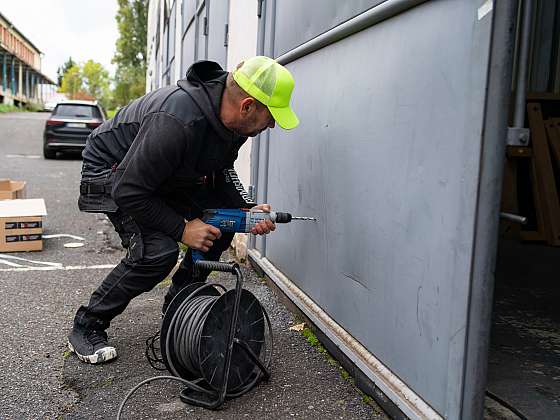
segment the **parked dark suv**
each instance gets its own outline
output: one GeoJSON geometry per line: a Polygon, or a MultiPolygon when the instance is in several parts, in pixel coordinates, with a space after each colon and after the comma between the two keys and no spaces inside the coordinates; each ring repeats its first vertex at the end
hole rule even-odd
{"type": "Polygon", "coordinates": [[[101,107],[95,101],[62,101],[57,104],[49,118],[46,122],[44,133],[43,155],[47,159],[55,159],[57,152],[72,151],[81,151],[85,146],[86,140],[88,135],[105,120],[105,115],[101,107]]]}

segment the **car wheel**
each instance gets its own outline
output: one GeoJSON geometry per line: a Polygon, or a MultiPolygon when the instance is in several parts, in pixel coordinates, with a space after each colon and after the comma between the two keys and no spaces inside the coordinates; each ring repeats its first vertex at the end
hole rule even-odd
{"type": "Polygon", "coordinates": [[[45,144],[43,147],[43,155],[45,159],[56,159],[56,151],[54,150],[50,150],[45,144]]]}

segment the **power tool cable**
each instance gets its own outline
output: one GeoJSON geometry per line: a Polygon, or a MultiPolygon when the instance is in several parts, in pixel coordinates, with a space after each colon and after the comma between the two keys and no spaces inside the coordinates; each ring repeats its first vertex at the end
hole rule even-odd
{"type": "Polygon", "coordinates": [[[486,395],[501,405],[506,408],[517,416],[522,420],[529,420],[527,416],[522,413],[521,411],[505,400],[494,393],[488,390],[486,390],[486,395]]]}

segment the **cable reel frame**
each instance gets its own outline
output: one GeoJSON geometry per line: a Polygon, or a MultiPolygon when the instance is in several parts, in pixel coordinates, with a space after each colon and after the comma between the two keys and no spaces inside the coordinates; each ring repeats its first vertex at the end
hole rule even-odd
{"type": "Polygon", "coordinates": [[[183,402],[215,410],[222,405],[226,398],[233,398],[248,392],[262,379],[269,379],[273,342],[270,320],[266,311],[252,293],[242,288],[243,277],[238,264],[209,261],[196,261],[195,270],[203,270],[229,272],[236,276],[236,287],[228,291],[221,284],[194,283],[181,290],[171,302],[163,318],[159,337],[161,356],[166,367],[173,375],[183,379],[186,387],[181,393],[180,397],[183,402]],[[200,341],[197,346],[199,365],[197,374],[181,364],[173,350],[177,345],[177,323],[184,308],[193,299],[204,297],[214,297],[200,334],[200,341]],[[267,337],[270,344],[270,354],[261,361],[260,354],[267,352],[267,337]],[[224,325],[224,320],[230,315],[229,325],[224,325]]]}

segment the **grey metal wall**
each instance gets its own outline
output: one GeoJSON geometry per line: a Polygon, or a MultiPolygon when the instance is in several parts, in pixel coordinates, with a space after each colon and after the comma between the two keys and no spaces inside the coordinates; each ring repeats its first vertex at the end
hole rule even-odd
{"type": "MultiPolygon", "coordinates": [[[[268,201],[277,209],[319,217],[319,224],[288,224],[255,244],[262,254],[439,413],[446,418],[460,418],[464,395],[467,345],[476,346],[476,342],[466,343],[473,275],[486,276],[489,267],[478,271],[473,258],[478,210],[495,208],[479,204],[483,134],[493,13],[484,14],[483,1],[441,0],[422,4],[287,64],[296,79],[293,103],[302,123],[293,133],[275,129],[260,137],[257,192],[259,201],[268,201]]],[[[313,2],[293,1],[266,1],[265,30],[260,35],[267,54],[277,57],[378,2],[345,2],[329,1],[313,2]]],[[[494,219],[484,216],[491,227],[494,219]]]]}
{"type": "Polygon", "coordinates": [[[275,8],[276,20],[276,33],[283,35],[275,38],[275,54],[279,56],[305,42],[374,6],[383,2],[385,0],[363,0],[341,1],[308,0],[304,1],[298,0],[281,0],[281,6],[275,8]]]}
{"type": "Polygon", "coordinates": [[[229,0],[183,0],[182,23],[182,50],[181,77],[183,77],[188,67],[196,61],[200,60],[209,59],[218,62],[225,68],[227,59],[227,44],[226,34],[228,18],[229,4],[229,0]]]}

